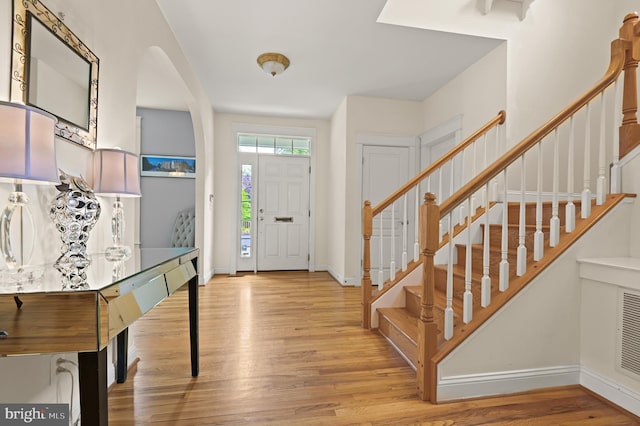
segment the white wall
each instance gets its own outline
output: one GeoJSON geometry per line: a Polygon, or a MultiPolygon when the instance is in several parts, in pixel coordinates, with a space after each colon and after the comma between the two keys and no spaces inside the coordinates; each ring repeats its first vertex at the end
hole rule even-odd
{"type": "Polygon", "coordinates": [[[351,284],[359,284],[361,271],[361,248],[362,244],[361,223],[362,212],[361,197],[361,176],[357,175],[361,168],[354,166],[363,160],[359,156],[357,141],[358,135],[381,135],[407,137],[416,137],[423,132],[422,115],[422,102],[417,102],[357,96],[349,96],[346,103],[347,107],[346,117],[347,123],[346,141],[345,222],[345,270],[343,274],[345,280],[351,284]]]}
{"type": "Polygon", "coordinates": [[[314,141],[312,167],[315,165],[315,212],[313,212],[315,224],[315,243],[316,269],[325,271],[328,267],[327,246],[330,236],[327,230],[327,210],[332,207],[327,202],[328,189],[330,125],[328,120],[294,119],[275,117],[253,116],[217,113],[215,119],[216,160],[213,167],[216,179],[214,208],[216,220],[214,234],[214,263],[216,273],[229,273],[234,253],[229,248],[237,236],[236,231],[237,221],[234,215],[237,209],[235,192],[239,175],[237,160],[237,143],[235,139],[233,125],[251,125],[278,128],[300,128],[315,129],[316,136],[314,141]]]}
{"type": "Polygon", "coordinates": [[[433,128],[449,120],[457,115],[462,115],[462,140],[495,116],[501,110],[506,110],[507,80],[506,66],[507,62],[507,43],[503,43],[497,47],[437,91],[423,102],[423,126],[425,130],[433,128]]]}
{"type": "MultiPolygon", "coordinates": [[[[638,415],[639,397],[640,393],[640,381],[626,374],[617,368],[617,353],[618,307],[619,292],[624,288],[614,284],[615,280],[608,282],[597,281],[588,279],[582,279],[581,312],[581,364],[585,375],[590,376],[591,382],[586,386],[597,393],[603,393],[606,397],[638,415]],[[617,400],[616,395],[609,390],[602,392],[607,386],[611,386],[622,394],[635,393],[634,410],[617,400]],[[589,386],[597,382],[597,386],[589,386]]],[[[624,284],[629,286],[625,290],[637,283],[637,270],[636,279],[632,282],[624,284]]],[[[617,275],[615,271],[608,271],[612,278],[617,275]]],[[[624,271],[628,274],[634,274],[630,271],[624,271]]],[[[632,291],[637,292],[637,286],[632,291]]]]}
{"type": "MultiPolygon", "coordinates": [[[[442,4],[431,1],[405,1],[389,0],[379,20],[430,29],[493,37],[503,39],[507,42],[452,81],[439,92],[425,101],[426,120],[434,120],[426,124],[438,123],[458,114],[464,114],[464,132],[472,131],[482,120],[478,121],[477,114],[491,115],[498,108],[507,108],[507,147],[513,146],[560,111],[590,87],[604,74],[610,60],[610,42],[615,39],[624,16],[633,9],[631,1],[618,0],[605,3],[595,0],[571,0],[560,2],[549,0],[537,0],[533,2],[525,18],[521,21],[516,9],[511,8],[506,1],[494,2],[494,9],[486,15],[481,13],[475,2],[455,0],[442,4]],[[499,65],[502,58],[506,58],[506,67],[499,65]],[[506,88],[500,87],[506,81],[506,88]]],[[[535,161],[527,161],[528,175],[535,173],[535,161]]],[[[534,185],[536,180],[528,177],[529,186],[534,185]]],[[[544,144],[544,151],[551,150],[551,144],[544,144]]],[[[582,148],[578,143],[575,151],[579,155],[582,148]]],[[[591,159],[595,166],[598,156],[592,155],[591,159]]],[[[592,133],[597,135],[597,120],[592,133]]],[[[596,175],[592,172],[593,188],[596,175]]]]}
{"type": "Polygon", "coordinates": [[[327,209],[328,223],[328,233],[330,237],[328,244],[328,253],[329,271],[338,282],[345,285],[345,271],[346,221],[345,215],[346,207],[346,172],[347,158],[346,154],[347,140],[347,98],[344,98],[333,115],[331,121],[331,130],[328,172],[328,182],[330,190],[328,196],[328,205],[331,207],[327,209]]]}
{"type": "MultiPolygon", "coordinates": [[[[100,59],[98,123],[98,147],[118,146],[136,152],[136,67],[143,52],[151,46],[159,46],[168,56],[184,80],[192,95],[190,106],[194,127],[197,155],[202,167],[198,173],[197,186],[200,234],[196,243],[201,249],[201,278],[207,277],[212,270],[212,209],[207,206],[205,194],[213,193],[213,113],[208,99],[154,1],[146,0],[131,2],[120,0],[105,2],[97,0],[52,0],[44,2],[56,14],[61,11],[65,13],[65,23],[100,59]]],[[[44,213],[57,191],[52,188],[37,188],[26,184],[26,190],[31,197],[42,245],[34,261],[56,259],[59,248],[59,236],[44,213]]],[[[56,384],[50,382],[48,373],[38,373],[23,382],[12,380],[12,387],[0,386],[0,401],[51,402],[56,400],[56,384]]],[[[0,99],[8,101],[10,72],[7,57],[10,50],[11,0],[0,0],[0,99]]],[[[58,139],[57,144],[58,167],[69,173],[92,177],[91,151],[58,139]]],[[[10,377],[9,372],[18,368],[25,372],[49,371],[50,355],[20,359],[0,358],[0,377],[10,377]]],[[[110,240],[110,206],[103,204],[102,217],[93,231],[89,242],[90,250],[105,246],[110,240]]],[[[0,200],[6,200],[10,185],[0,183],[0,200]]],[[[125,200],[125,210],[133,212],[131,200],[125,200]]],[[[127,244],[133,245],[133,234],[127,234],[127,244]]]]}
{"type": "MultiPolygon", "coordinates": [[[[144,219],[140,225],[141,248],[159,247],[170,247],[173,228],[178,212],[195,207],[195,180],[190,178],[181,178],[142,176],[140,180],[142,196],[140,203],[140,214],[144,219]]],[[[194,157],[195,153],[192,122],[189,112],[142,108],[138,108],[137,113],[141,118],[141,141],[140,154],[155,155],[194,157]]]]}

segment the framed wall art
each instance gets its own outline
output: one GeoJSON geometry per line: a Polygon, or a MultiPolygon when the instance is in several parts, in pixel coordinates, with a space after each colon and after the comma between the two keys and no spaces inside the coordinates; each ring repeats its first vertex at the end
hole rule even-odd
{"type": "Polygon", "coordinates": [[[195,178],[196,168],[196,159],[192,157],[166,156],[156,155],[140,155],[141,166],[140,169],[141,176],[166,177],[195,178]]]}

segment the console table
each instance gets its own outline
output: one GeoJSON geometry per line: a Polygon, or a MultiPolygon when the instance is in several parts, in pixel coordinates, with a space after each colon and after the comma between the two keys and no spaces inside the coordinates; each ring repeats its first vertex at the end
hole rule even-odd
{"type": "Polygon", "coordinates": [[[17,355],[68,352],[77,352],[80,390],[81,419],[84,424],[108,426],[107,346],[110,339],[116,338],[118,346],[116,373],[118,383],[126,380],[127,330],[128,326],[184,285],[188,283],[191,363],[191,375],[197,377],[199,370],[198,316],[198,281],[197,272],[198,248],[172,248],[168,249],[139,249],[128,259],[115,262],[107,260],[103,254],[91,254],[92,264],[88,267],[86,288],[78,290],[62,290],[61,274],[50,265],[43,265],[44,275],[35,281],[18,283],[0,280],[0,333],[0,355],[17,355]]]}

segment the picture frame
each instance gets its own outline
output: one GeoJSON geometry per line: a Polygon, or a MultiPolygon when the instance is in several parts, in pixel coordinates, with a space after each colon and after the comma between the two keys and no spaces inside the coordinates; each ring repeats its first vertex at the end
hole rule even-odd
{"type": "Polygon", "coordinates": [[[196,161],[195,157],[168,156],[143,154],[145,155],[140,155],[140,176],[160,177],[196,178],[196,161]]]}

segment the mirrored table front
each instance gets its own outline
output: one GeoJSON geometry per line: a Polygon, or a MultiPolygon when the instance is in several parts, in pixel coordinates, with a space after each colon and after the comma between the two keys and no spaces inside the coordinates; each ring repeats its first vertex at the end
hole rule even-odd
{"type": "Polygon", "coordinates": [[[75,280],[70,286],[69,279],[52,264],[35,266],[31,280],[9,271],[0,271],[0,356],[68,352],[78,352],[82,419],[90,424],[108,424],[107,412],[106,351],[109,340],[117,338],[118,348],[117,377],[119,382],[126,380],[126,359],[128,326],[184,285],[189,285],[189,314],[192,376],[198,376],[198,314],[197,269],[198,249],[193,248],[137,249],[128,259],[110,260],[102,253],[90,254],[91,262],[84,272],[82,281],[75,280]]]}

